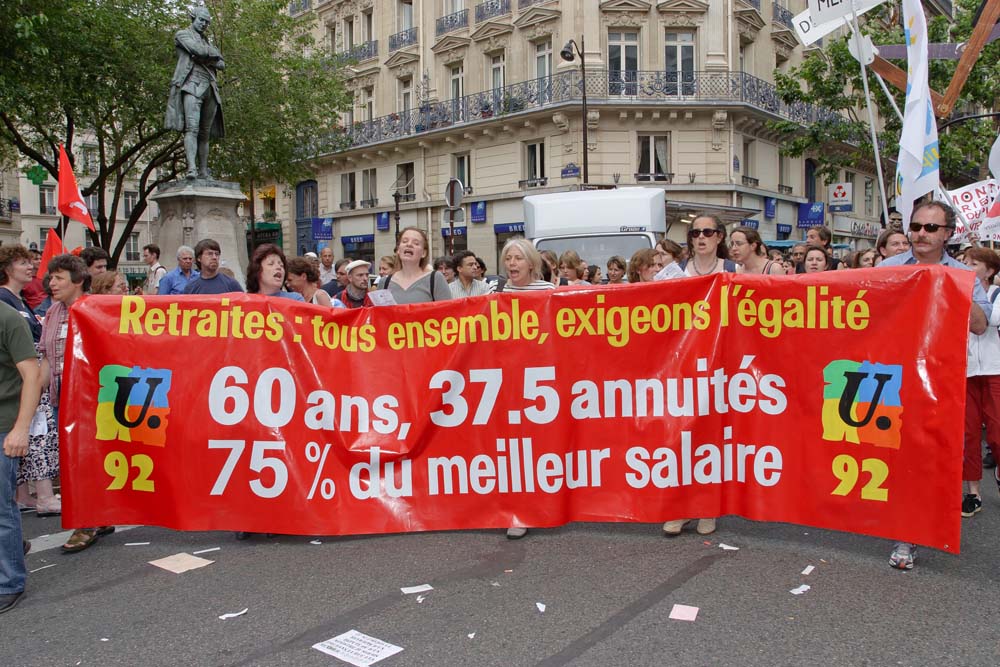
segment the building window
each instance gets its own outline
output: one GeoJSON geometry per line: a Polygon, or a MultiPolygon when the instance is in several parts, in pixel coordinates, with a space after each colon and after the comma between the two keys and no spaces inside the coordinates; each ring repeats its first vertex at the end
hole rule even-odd
{"type": "Polygon", "coordinates": [[[467,193],[471,193],[472,189],[471,166],[471,157],[469,153],[463,153],[454,155],[453,166],[453,174],[465,187],[467,193]]]}
{"type": "Polygon", "coordinates": [[[695,45],[694,33],[686,32],[666,31],[665,36],[665,69],[667,80],[667,94],[694,95],[695,45]]]}
{"type": "Polygon", "coordinates": [[[354,171],[341,174],[341,194],[340,209],[345,210],[354,209],[356,205],[356,180],[354,171]]]}
{"type": "Polygon", "coordinates": [[[864,211],[867,216],[874,216],[874,180],[866,177],[864,184],[864,211]]]}
{"type": "Polygon", "coordinates": [[[809,202],[816,202],[816,170],[817,166],[814,160],[808,158],[804,164],[804,190],[805,196],[809,202]]]}
{"type": "Polygon", "coordinates": [[[312,180],[299,183],[296,187],[296,220],[310,219],[318,215],[318,190],[316,181],[312,180]]]}
{"type": "Polygon", "coordinates": [[[401,195],[401,201],[415,201],[415,174],[414,163],[409,162],[397,165],[397,176],[395,188],[401,195]]]}
{"type": "Polygon", "coordinates": [[[464,0],[444,0],[444,15],[447,15],[461,11],[464,7],[464,0]]]}
{"type": "Polygon", "coordinates": [[[546,78],[552,75],[552,49],[551,40],[546,40],[535,44],[535,74],[536,78],[546,78]]]}
{"type": "Polygon", "coordinates": [[[750,185],[750,183],[746,182],[748,178],[752,178],[756,171],[754,163],[754,140],[750,139],[744,139],[742,146],[742,171],[744,179],[744,185],[750,185]]]}
{"type": "Polygon", "coordinates": [[[84,198],[85,203],[92,219],[97,219],[99,208],[99,198],[97,193],[92,193],[84,198]]]}
{"type": "Polygon", "coordinates": [[[412,0],[398,0],[397,5],[397,23],[399,31],[405,31],[411,29],[413,26],[413,7],[412,0]]]}
{"type": "Polygon", "coordinates": [[[362,169],[362,195],[361,208],[367,208],[378,206],[377,193],[376,168],[362,169]]]}
{"type": "Polygon", "coordinates": [[[500,91],[505,85],[505,53],[501,52],[490,57],[490,80],[492,89],[496,92],[500,91]]]}
{"type": "Polygon", "coordinates": [[[451,96],[454,101],[464,96],[464,66],[461,62],[451,66],[450,71],[451,96]]]}
{"type": "Polygon", "coordinates": [[[327,36],[329,47],[330,53],[337,53],[336,35],[337,36],[336,26],[330,23],[327,27],[327,36]]]}
{"type": "Polygon", "coordinates": [[[47,214],[52,215],[56,213],[55,187],[50,185],[41,185],[39,188],[39,212],[42,214],[47,214]]]}
{"type": "Polygon", "coordinates": [[[47,227],[39,227],[39,235],[40,233],[38,244],[39,251],[44,252],[45,245],[48,235],[49,230],[53,228],[47,227]]]}
{"type": "Polygon", "coordinates": [[[374,39],[373,13],[371,8],[362,13],[362,30],[363,42],[368,42],[374,39]]]}
{"type": "Polygon", "coordinates": [[[638,167],[635,177],[637,182],[659,181],[671,182],[673,175],[670,171],[670,134],[662,135],[638,135],[638,167]]]}
{"type": "Polygon", "coordinates": [[[608,58],[609,94],[634,96],[637,92],[638,50],[638,32],[608,31],[608,58]]]}
{"type": "Polygon", "coordinates": [[[139,193],[135,191],[124,191],[124,214],[125,218],[131,217],[133,211],[137,205],[139,196],[139,193]]]}
{"type": "Polygon", "coordinates": [[[372,87],[368,87],[363,90],[363,112],[365,121],[371,121],[374,117],[374,92],[372,87]]]}
{"type": "Polygon", "coordinates": [[[354,115],[354,98],[352,93],[347,93],[347,104],[345,109],[341,113],[341,120],[344,127],[347,128],[351,127],[354,123],[355,116],[354,115]]]}
{"type": "Polygon", "coordinates": [[[545,168],[545,147],[544,142],[539,142],[529,143],[525,145],[525,179],[518,184],[522,187],[538,187],[545,186],[547,183],[545,168]]]}
{"type": "Polygon", "coordinates": [[[140,246],[139,233],[131,233],[128,238],[125,250],[125,257],[127,262],[139,262],[141,257],[140,246]]]}
{"type": "Polygon", "coordinates": [[[350,51],[355,46],[354,39],[354,24],[353,19],[345,19],[343,23],[343,32],[342,36],[344,44],[343,45],[345,52],[350,51]]]}
{"type": "Polygon", "coordinates": [[[398,108],[400,112],[408,112],[412,107],[412,77],[407,77],[398,80],[399,92],[399,104],[398,108]]]}
{"type": "Polygon", "coordinates": [[[851,193],[851,199],[850,203],[852,212],[854,210],[853,206],[854,188],[856,178],[856,174],[852,172],[845,171],[845,175],[844,179],[845,183],[849,185],[849,189],[851,193]]]}

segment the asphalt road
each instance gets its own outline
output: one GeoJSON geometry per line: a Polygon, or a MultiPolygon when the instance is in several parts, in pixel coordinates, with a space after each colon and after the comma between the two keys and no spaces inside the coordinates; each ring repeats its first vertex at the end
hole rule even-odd
{"type": "Polygon", "coordinates": [[[62,555],[59,520],[23,515],[26,535],[33,540],[27,597],[16,609],[0,617],[1,663],[8,666],[114,665],[331,666],[347,664],[311,646],[353,629],[404,648],[378,666],[415,665],[861,665],[1000,665],[1000,637],[996,629],[1000,543],[1000,497],[986,478],[983,512],[965,521],[961,557],[921,548],[915,570],[901,573],[887,566],[888,541],[781,524],[759,524],[731,517],[720,520],[718,532],[704,539],[692,531],[670,540],[662,537],[658,526],[647,524],[574,524],[558,529],[532,531],[525,540],[508,541],[500,531],[445,532],[367,537],[255,537],[240,543],[229,533],[181,533],[154,527],[137,527],[108,536],[84,553],[62,555]],[[220,547],[201,556],[215,562],[178,575],[147,564],[150,559],[220,547]],[[674,603],[699,607],[695,622],[668,619],[674,603]],[[401,594],[401,586],[433,585],[422,597],[401,594]],[[217,616],[246,608],[247,614],[223,621],[217,616]],[[800,596],[789,593],[802,583],[812,588],[800,596]],[[732,552],[719,548],[720,541],[740,548],[732,552]]]}

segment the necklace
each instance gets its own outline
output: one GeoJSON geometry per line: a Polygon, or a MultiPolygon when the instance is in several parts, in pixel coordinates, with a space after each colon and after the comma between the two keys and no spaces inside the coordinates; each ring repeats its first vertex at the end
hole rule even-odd
{"type": "Polygon", "coordinates": [[[694,268],[696,274],[700,276],[704,275],[708,275],[714,272],[718,262],[718,258],[715,258],[710,269],[704,272],[698,269],[697,258],[692,258],[692,264],[694,268]]]}

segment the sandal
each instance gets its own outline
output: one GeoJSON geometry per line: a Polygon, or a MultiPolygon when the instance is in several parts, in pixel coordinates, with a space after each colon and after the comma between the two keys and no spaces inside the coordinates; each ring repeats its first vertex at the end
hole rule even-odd
{"type": "Polygon", "coordinates": [[[99,529],[79,529],[75,530],[67,542],[62,546],[62,550],[67,553],[75,553],[87,549],[99,539],[99,529]]]}

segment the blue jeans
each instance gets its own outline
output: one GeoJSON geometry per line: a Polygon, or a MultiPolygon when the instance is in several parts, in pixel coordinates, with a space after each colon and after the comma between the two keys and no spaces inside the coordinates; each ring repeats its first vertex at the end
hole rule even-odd
{"type": "Polygon", "coordinates": [[[0,433],[0,594],[18,593],[25,589],[26,571],[23,550],[20,513],[15,500],[16,479],[20,458],[10,458],[2,452],[3,441],[6,439],[7,433],[0,433]]]}

